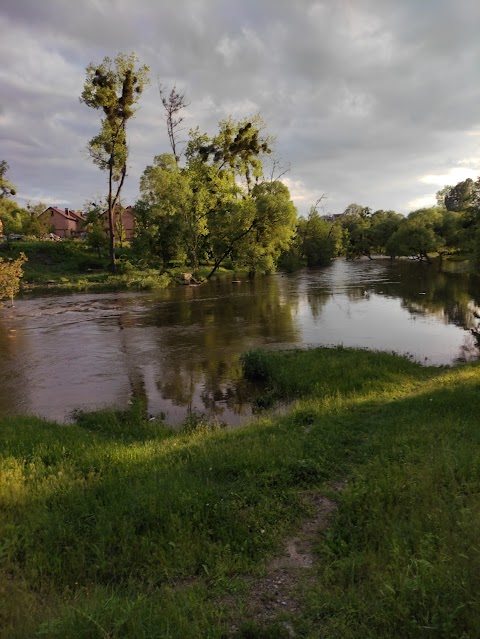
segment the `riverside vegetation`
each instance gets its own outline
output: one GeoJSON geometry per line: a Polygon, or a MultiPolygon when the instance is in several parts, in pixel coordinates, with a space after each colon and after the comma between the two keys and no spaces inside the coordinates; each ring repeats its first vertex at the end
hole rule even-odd
{"type": "Polygon", "coordinates": [[[138,404],[125,413],[109,411],[78,415],[76,424],[66,427],[31,417],[1,419],[0,521],[0,625],[3,637],[94,638],[282,638],[414,638],[475,639],[480,625],[480,550],[478,539],[480,520],[480,366],[468,363],[454,368],[428,368],[394,355],[339,348],[283,352],[252,351],[243,357],[244,374],[258,385],[259,396],[292,402],[286,414],[263,417],[248,426],[234,430],[217,429],[193,417],[181,432],[168,431],[160,421],[149,421],[138,404]],[[332,496],[331,485],[338,480],[345,482],[327,528],[316,535],[308,581],[299,569],[291,589],[298,604],[266,618],[251,613],[256,583],[262,579],[286,538],[295,535],[312,512],[312,496],[332,496]]]}
{"type": "MultiPolygon", "coordinates": [[[[184,283],[183,273],[186,267],[173,265],[167,270],[160,269],[133,258],[129,247],[117,250],[118,255],[116,273],[112,274],[109,268],[107,255],[103,254],[99,255],[83,241],[71,240],[56,242],[38,240],[9,243],[0,248],[0,256],[5,256],[5,259],[19,259],[22,254],[26,256],[28,260],[23,266],[24,277],[21,286],[23,292],[29,291],[44,292],[80,291],[139,290],[146,290],[163,288],[175,282],[184,283]]],[[[209,271],[210,267],[206,264],[199,267],[198,274],[200,278],[209,271]]],[[[229,269],[221,268],[218,273],[226,273],[229,269]]]]}

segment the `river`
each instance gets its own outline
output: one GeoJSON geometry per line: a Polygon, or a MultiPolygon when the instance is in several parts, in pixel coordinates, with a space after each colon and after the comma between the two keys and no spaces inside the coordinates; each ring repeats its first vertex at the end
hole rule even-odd
{"type": "Polygon", "coordinates": [[[220,278],[200,287],[181,287],[146,293],[79,294],[18,299],[15,309],[0,308],[0,414],[34,414],[61,421],[68,420],[76,409],[89,410],[106,406],[127,407],[134,397],[145,399],[151,415],[163,414],[169,424],[178,424],[193,410],[235,426],[250,417],[249,389],[240,376],[239,355],[254,347],[277,348],[340,344],[401,353],[429,365],[442,365],[479,358],[480,290],[477,279],[464,273],[440,272],[436,266],[380,259],[349,262],[338,260],[329,268],[287,274],[279,273],[252,280],[220,278]]]}

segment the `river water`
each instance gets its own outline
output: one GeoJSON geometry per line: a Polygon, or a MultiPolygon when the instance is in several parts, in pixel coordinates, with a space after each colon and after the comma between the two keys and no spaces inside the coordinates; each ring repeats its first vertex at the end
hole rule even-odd
{"type": "Polygon", "coordinates": [[[67,420],[75,409],[93,409],[106,406],[126,407],[134,397],[145,399],[151,415],[163,414],[170,425],[179,423],[192,410],[231,424],[238,424],[250,416],[249,389],[240,376],[239,356],[243,351],[260,346],[270,348],[341,344],[402,353],[431,366],[479,358],[480,292],[478,279],[463,273],[439,272],[437,267],[404,261],[396,262],[382,259],[351,262],[338,260],[329,268],[240,280],[220,278],[200,287],[181,287],[150,293],[81,294],[19,299],[14,309],[0,308],[0,414],[33,413],[50,419],[67,420]]]}

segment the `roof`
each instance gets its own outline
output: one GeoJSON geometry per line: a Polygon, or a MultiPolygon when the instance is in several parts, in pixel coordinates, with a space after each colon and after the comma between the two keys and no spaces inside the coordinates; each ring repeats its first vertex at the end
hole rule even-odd
{"type": "Polygon", "coordinates": [[[51,210],[57,213],[67,219],[75,221],[81,220],[85,220],[83,212],[79,211],[75,211],[70,209],[63,210],[59,208],[51,206],[45,210],[51,210]]]}
{"type": "Polygon", "coordinates": [[[69,214],[74,216],[77,219],[83,221],[85,220],[85,216],[83,212],[82,211],[78,211],[70,210],[69,208],[68,212],[69,214]]]}
{"type": "MultiPolygon", "coordinates": [[[[118,213],[119,209],[121,211],[122,215],[126,212],[131,212],[133,215],[135,210],[132,205],[129,205],[125,207],[117,203],[115,206],[115,213],[118,213]]],[[[108,214],[108,209],[107,207],[101,214],[99,214],[103,216],[108,214]]]]}

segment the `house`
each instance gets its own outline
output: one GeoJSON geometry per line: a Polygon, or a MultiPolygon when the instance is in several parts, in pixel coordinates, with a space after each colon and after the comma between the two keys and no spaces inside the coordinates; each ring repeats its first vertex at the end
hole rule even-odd
{"type": "Polygon", "coordinates": [[[83,212],[73,210],[68,208],[62,209],[55,207],[48,207],[40,216],[42,219],[49,222],[54,233],[60,237],[77,237],[83,230],[83,226],[85,219],[83,212]]]}
{"type": "MultiPolygon", "coordinates": [[[[121,242],[123,240],[130,241],[134,238],[135,224],[134,207],[130,206],[124,208],[120,205],[117,204],[115,208],[114,225],[116,238],[121,242]]],[[[108,232],[108,209],[102,213],[105,220],[104,225],[106,231],[108,232]]]]}

